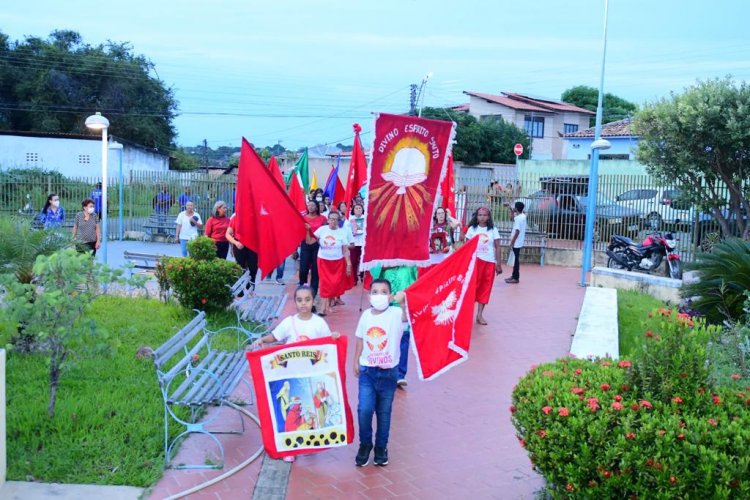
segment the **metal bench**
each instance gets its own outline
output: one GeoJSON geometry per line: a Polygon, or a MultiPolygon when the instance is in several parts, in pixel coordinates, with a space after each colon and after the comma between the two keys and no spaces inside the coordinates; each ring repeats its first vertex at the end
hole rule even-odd
{"type": "Polygon", "coordinates": [[[153,241],[154,237],[159,235],[164,236],[167,242],[173,242],[176,237],[176,228],[175,217],[167,214],[152,214],[143,226],[144,230],[144,241],[148,240],[153,241]]]}
{"type": "Polygon", "coordinates": [[[244,330],[249,337],[258,338],[270,331],[271,324],[279,318],[288,297],[287,293],[269,294],[255,293],[255,285],[250,279],[249,271],[247,271],[230,287],[234,300],[230,307],[234,309],[237,315],[238,327],[244,330]]]}
{"type": "Polygon", "coordinates": [[[218,411],[205,420],[198,422],[206,406],[213,405],[223,406],[248,370],[248,364],[245,356],[242,331],[234,327],[227,327],[214,332],[208,330],[205,312],[199,312],[190,322],[154,352],[153,357],[165,407],[165,466],[180,469],[190,468],[209,469],[224,468],[224,448],[214,434],[238,434],[244,432],[244,421],[240,413],[241,431],[209,431],[205,428],[218,416],[218,411]],[[182,464],[172,465],[172,455],[180,441],[193,433],[199,433],[210,437],[220,449],[220,462],[216,464],[182,464]],[[226,330],[237,331],[237,349],[232,351],[214,349],[212,342],[218,333],[226,330]],[[186,429],[170,441],[169,436],[170,418],[186,429]],[[182,417],[175,412],[175,407],[186,407],[190,416],[182,417]]]}
{"type": "MultiPolygon", "coordinates": [[[[538,248],[540,256],[539,262],[540,266],[544,266],[546,245],[547,241],[547,234],[542,232],[532,231],[527,230],[524,242],[524,249],[531,248],[538,248]]],[[[509,229],[499,229],[500,240],[502,247],[508,247],[511,241],[512,233],[509,229]]],[[[508,255],[505,255],[505,259],[507,259],[508,255]]],[[[524,255],[528,255],[527,251],[524,255]]]]}
{"type": "Polygon", "coordinates": [[[132,252],[126,250],[123,253],[124,258],[128,263],[132,264],[132,268],[148,271],[154,270],[161,259],[168,256],[161,254],[151,254],[132,252]]]}

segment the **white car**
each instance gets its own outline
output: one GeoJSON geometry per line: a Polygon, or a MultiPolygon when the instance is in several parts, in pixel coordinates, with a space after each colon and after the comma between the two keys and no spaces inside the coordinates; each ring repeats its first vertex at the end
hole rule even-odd
{"type": "Polygon", "coordinates": [[[633,189],[623,192],[615,198],[616,204],[636,210],[642,214],[646,226],[654,230],[662,229],[663,224],[678,225],[689,225],[693,223],[695,214],[693,206],[688,202],[681,199],[679,189],[673,188],[656,188],[651,187],[633,189]]]}

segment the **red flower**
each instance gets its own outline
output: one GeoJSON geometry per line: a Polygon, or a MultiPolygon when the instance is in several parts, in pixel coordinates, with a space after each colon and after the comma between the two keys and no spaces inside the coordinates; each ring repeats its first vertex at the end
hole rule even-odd
{"type": "Polygon", "coordinates": [[[645,335],[647,336],[645,337],[652,338],[654,336],[653,332],[649,330],[650,331],[647,331],[645,335]]]}
{"type": "Polygon", "coordinates": [[[664,436],[666,433],[667,432],[663,429],[661,429],[656,433],[660,436],[664,436]]]}
{"type": "Polygon", "coordinates": [[[670,479],[670,483],[674,485],[677,484],[678,480],[674,475],[671,475],[669,481],[670,479]]]}
{"type": "Polygon", "coordinates": [[[618,402],[621,402],[623,398],[622,397],[622,396],[618,394],[614,396],[614,400],[618,402]]]}
{"type": "Polygon", "coordinates": [[[575,487],[570,483],[569,482],[566,486],[566,490],[569,491],[575,491],[575,487]]]}
{"type": "Polygon", "coordinates": [[[750,398],[749,398],[745,400],[745,402],[746,406],[750,406],[750,398]]]}
{"type": "Polygon", "coordinates": [[[205,304],[204,305],[207,303],[207,299],[206,298],[202,298],[201,300],[201,304],[205,304]]]}
{"type": "Polygon", "coordinates": [[[601,366],[608,367],[612,366],[610,365],[612,364],[608,361],[602,361],[601,364],[601,366]]]}
{"type": "Polygon", "coordinates": [[[717,395],[713,395],[712,398],[712,402],[717,405],[719,405],[721,404],[721,400],[719,396],[717,395]]]}
{"type": "Polygon", "coordinates": [[[604,470],[602,473],[602,475],[606,478],[610,478],[612,474],[611,473],[609,470],[604,470]]]}
{"type": "Polygon", "coordinates": [[[677,439],[679,440],[683,440],[685,439],[685,435],[682,433],[681,433],[677,435],[677,439]]]}
{"type": "Polygon", "coordinates": [[[734,374],[732,374],[731,377],[733,380],[737,380],[741,378],[740,374],[736,373],[734,374]]]}
{"type": "Polygon", "coordinates": [[[634,403],[631,405],[631,409],[634,411],[638,411],[639,410],[639,406],[638,403],[634,403]]]}
{"type": "Polygon", "coordinates": [[[592,397],[588,399],[588,403],[587,403],[592,412],[593,412],[597,411],[600,407],[600,406],[597,399],[592,397]]]}
{"type": "Polygon", "coordinates": [[[653,406],[650,402],[646,400],[642,400],[641,402],[640,400],[640,406],[647,409],[652,409],[653,407],[653,406]]]}
{"type": "Polygon", "coordinates": [[[536,433],[543,439],[547,437],[547,434],[545,430],[540,430],[536,433]]]}
{"type": "Polygon", "coordinates": [[[518,440],[520,445],[525,448],[526,446],[526,441],[524,439],[520,438],[518,440]]]}
{"type": "Polygon", "coordinates": [[[715,427],[718,426],[718,422],[715,419],[711,418],[707,420],[709,424],[710,425],[715,427]]]}
{"type": "Polygon", "coordinates": [[[552,376],[554,375],[554,371],[550,370],[545,370],[547,371],[543,371],[542,374],[544,376],[552,376]]]}
{"type": "Polygon", "coordinates": [[[573,394],[580,395],[584,393],[585,391],[584,389],[576,387],[575,387],[571,389],[571,391],[573,394]]]}
{"type": "Polygon", "coordinates": [[[623,392],[628,392],[630,389],[629,385],[625,384],[623,384],[620,386],[620,390],[623,392]]]}
{"type": "Polygon", "coordinates": [[[577,368],[575,371],[575,376],[577,376],[581,375],[582,371],[582,369],[581,368],[577,368]]]}
{"type": "Polygon", "coordinates": [[[565,417],[569,416],[569,412],[568,408],[565,407],[561,407],[558,412],[559,416],[564,417],[565,417]]]}
{"type": "Polygon", "coordinates": [[[511,413],[515,413],[517,410],[516,406],[515,405],[511,405],[510,407],[510,411],[511,413]]]}
{"type": "Polygon", "coordinates": [[[608,384],[604,383],[600,385],[601,390],[606,391],[610,390],[611,386],[608,384]]]}
{"type": "Polygon", "coordinates": [[[681,397],[677,396],[676,396],[672,398],[672,402],[676,404],[681,404],[683,403],[683,399],[681,397]]]}
{"type": "Polygon", "coordinates": [[[623,368],[628,368],[632,366],[632,364],[630,361],[626,360],[621,360],[623,361],[618,362],[618,367],[623,368]]]}
{"type": "Polygon", "coordinates": [[[636,434],[631,432],[627,432],[629,433],[626,433],[626,438],[632,440],[636,438],[636,434]]]}
{"type": "Polygon", "coordinates": [[[554,409],[550,406],[545,406],[542,408],[542,412],[546,415],[547,415],[554,409]]]}
{"type": "Polygon", "coordinates": [[[621,411],[624,407],[621,403],[617,402],[615,402],[611,404],[611,408],[616,411],[621,411]]]}

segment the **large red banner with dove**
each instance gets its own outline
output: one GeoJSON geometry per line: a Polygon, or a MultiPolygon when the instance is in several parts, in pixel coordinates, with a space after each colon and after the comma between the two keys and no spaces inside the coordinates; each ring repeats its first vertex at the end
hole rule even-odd
{"type": "Polygon", "coordinates": [[[369,269],[378,264],[386,266],[410,265],[429,266],[429,238],[432,215],[437,207],[439,186],[445,173],[455,131],[455,126],[453,122],[398,115],[378,114],[375,123],[375,136],[368,173],[369,185],[366,210],[366,229],[362,261],[362,269],[369,269]]]}
{"type": "Polygon", "coordinates": [[[473,312],[476,293],[476,281],[475,264],[479,238],[474,237],[442,262],[431,269],[405,290],[407,315],[412,331],[412,348],[417,360],[418,372],[421,380],[431,380],[468,359],[473,319],[473,312]]]}

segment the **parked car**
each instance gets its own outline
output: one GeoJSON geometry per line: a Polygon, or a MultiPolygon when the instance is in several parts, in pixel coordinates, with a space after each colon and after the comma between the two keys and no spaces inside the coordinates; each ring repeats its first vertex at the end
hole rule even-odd
{"type": "Polygon", "coordinates": [[[628,190],[616,196],[615,201],[618,205],[636,210],[643,214],[643,222],[646,227],[653,230],[660,230],[664,224],[689,227],[693,223],[695,214],[692,204],[682,198],[680,190],[675,188],[660,188],[648,187],[646,188],[637,188],[628,190]]]}

